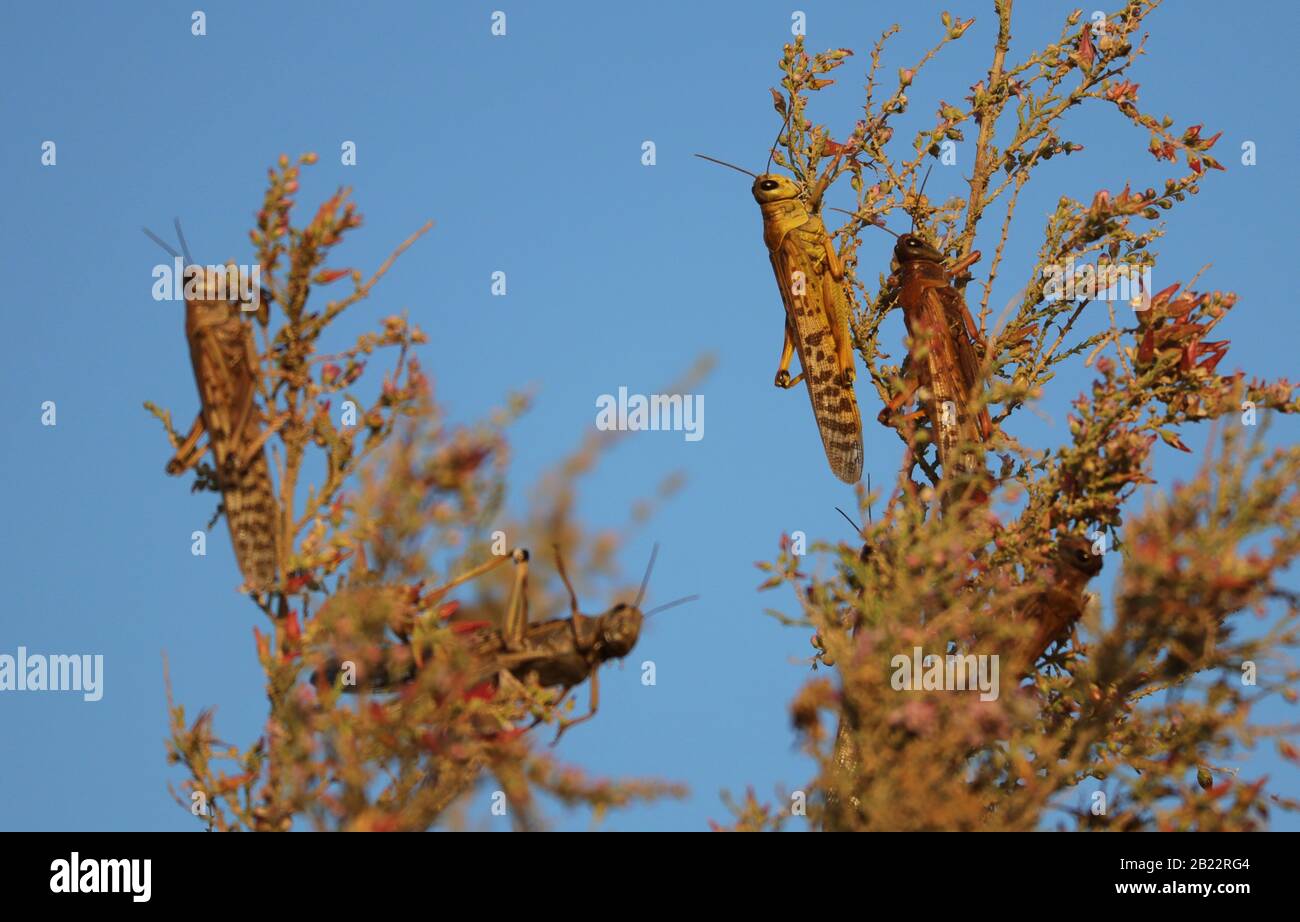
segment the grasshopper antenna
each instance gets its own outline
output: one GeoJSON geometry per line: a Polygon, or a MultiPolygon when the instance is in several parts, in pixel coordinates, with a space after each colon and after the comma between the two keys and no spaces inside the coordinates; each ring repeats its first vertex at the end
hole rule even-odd
{"type": "Polygon", "coordinates": [[[647,618],[656,613],[690,602],[698,600],[702,596],[695,594],[666,603],[646,612],[644,616],[647,618]]]}
{"type": "Polygon", "coordinates": [[[633,607],[639,608],[644,598],[658,552],[659,546],[656,542],[653,546],[651,555],[635,602],[633,607]]]}
{"type": "Polygon", "coordinates": [[[853,526],[856,532],[861,535],[864,529],[850,517],[843,510],[838,507],[835,507],[837,512],[839,512],[851,526],[853,526]]]}
{"type": "MultiPolygon", "coordinates": [[[[856,522],[843,510],[839,507],[835,507],[837,512],[861,535],[865,530],[860,524],[856,522]]],[[[868,525],[871,525],[871,507],[869,504],[867,509],[868,525]]],[[[869,496],[871,491],[870,482],[870,476],[868,472],[867,477],[867,492],[869,496]]]]}
{"type": "MultiPolygon", "coordinates": [[[[864,222],[866,225],[875,227],[884,231],[897,238],[901,236],[884,225],[873,220],[864,222]]],[[[860,217],[857,213],[833,206],[828,206],[827,210],[839,212],[855,218],[860,217]]]]}
{"type": "Polygon", "coordinates": [[[142,232],[162,248],[170,255],[174,258],[179,258],[181,254],[146,227],[142,227],[142,232]]]}
{"type": "Polygon", "coordinates": [[[697,153],[693,156],[739,171],[757,179],[759,175],[748,170],[730,163],[702,154],[697,153]]]}
{"type": "Polygon", "coordinates": [[[187,266],[193,263],[181,225],[178,217],[174,219],[174,225],[187,266]]]}
{"type": "Polygon", "coordinates": [[[765,167],[765,174],[769,173],[776,147],[780,140],[781,134],[784,133],[790,121],[790,117],[793,113],[793,104],[786,116],[780,129],[770,149],[769,158],[765,167]]]}
{"type": "Polygon", "coordinates": [[[873,221],[874,222],[869,222],[871,226],[875,227],[884,231],[897,239],[901,237],[901,236],[884,225],[873,221]]]}
{"type": "MultiPolygon", "coordinates": [[[[927,171],[922,181],[921,186],[917,193],[916,207],[919,207],[925,186],[932,171],[934,163],[931,163],[927,169],[927,171]]],[[[914,233],[916,229],[916,216],[914,207],[912,218],[912,232],[914,233]]]]}
{"type": "Polygon", "coordinates": [[[569,595],[570,600],[571,614],[575,616],[578,614],[578,603],[575,592],[572,586],[562,561],[559,545],[552,545],[556,559],[557,569],[562,580],[569,595]]]}
{"type": "Polygon", "coordinates": [[[178,253],[175,249],[146,227],[141,228],[143,232],[147,236],[174,258],[179,258],[183,257],[186,265],[192,265],[193,261],[178,217],[174,219],[174,225],[180,244],[182,252],[178,253]]]}

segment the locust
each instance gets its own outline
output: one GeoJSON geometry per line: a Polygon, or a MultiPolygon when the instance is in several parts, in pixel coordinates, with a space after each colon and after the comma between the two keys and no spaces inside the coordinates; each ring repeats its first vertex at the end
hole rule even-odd
{"type": "Polygon", "coordinates": [[[949,268],[942,253],[913,230],[900,236],[877,222],[869,222],[897,237],[893,254],[899,270],[894,280],[898,299],[913,347],[902,366],[903,390],[888,402],[877,418],[886,426],[892,414],[920,394],[923,415],[929,420],[944,477],[963,475],[984,477],[984,457],[977,447],[991,439],[993,427],[986,407],[971,412],[982,391],[981,366],[987,347],[968,309],[962,292],[953,282],[981,256],[976,250],[949,268]]]}
{"type": "Polygon", "coordinates": [[[1043,568],[1038,576],[1042,589],[1029,599],[1017,616],[1019,620],[1033,626],[1033,633],[1016,653],[1017,674],[1030,674],[1034,665],[1053,643],[1062,639],[1082,617],[1088,604],[1087,585],[1103,569],[1103,557],[1093,553],[1091,542],[1080,536],[1067,534],[1059,538],[1051,564],[1043,568]]]}
{"type": "MultiPolygon", "coordinates": [[[[535,681],[539,686],[563,689],[554,706],[558,707],[573,688],[590,681],[589,711],[579,718],[560,718],[554,743],[569,729],[594,717],[599,705],[599,667],[610,660],[625,658],[636,645],[646,617],[699,598],[688,596],[643,612],[641,607],[659,548],[655,546],[634,603],[618,603],[600,615],[583,615],[557,547],[555,551],[556,566],[570,599],[569,617],[528,623],[528,581],[530,554],[526,549],[517,549],[509,556],[484,564],[448,585],[455,585],[491,569],[508,559],[515,563],[515,577],[499,630],[489,627],[486,622],[463,622],[454,626],[478,664],[474,685],[493,679],[522,682],[535,681]]],[[[412,664],[404,675],[393,677],[381,670],[342,690],[353,693],[360,684],[372,690],[389,691],[413,680],[427,653],[417,642],[412,644],[412,664]]],[[[325,671],[324,678],[333,683],[340,669],[336,664],[325,671]]]]}
{"type": "MultiPolygon", "coordinates": [[[[834,748],[835,783],[828,785],[826,792],[826,812],[823,818],[823,831],[835,831],[842,818],[841,786],[848,792],[847,803],[855,811],[860,805],[860,799],[852,793],[852,781],[860,762],[855,736],[858,725],[858,713],[847,696],[843,696],[841,715],[838,723],[834,748]]],[[[872,558],[873,546],[865,539],[858,556],[858,564],[865,567],[872,558]]],[[[834,666],[836,662],[825,654],[825,649],[820,637],[815,634],[814,645],[820,652],[819,658],[826,666],[834,666]]],[[[860,606],[865,597],[865,589],[850,570],[848,577],[848,584],[857,591],[860,606]]],[[[865,538],[868,531],[837,507],[836,511],[851,525],[859,536],[865,538]]],[[[856,610],[849,628],[850,640],[856,637],[861,611],[856,610]]],[[[871,523],[871,505],[867,506],[869,528],[871,523]]],[[[871,493],[870,478],[868,474],[868,497],[871,493]]]]}
{"type": "MultiPolygon", "coordinates": [[[[263,445],[283,421],[266,427],[256,399],[261,368],[251,326],[238,299],[211,297],[216,287],[214,276],[201,266],[193,264],[178,220],[174,223],[184,256],[186,277],[198,273],[200,297],[185,299],[185,332],[201,406],[191,429],[165,467],[168,475],[180,475],[199,464],[207,451],[211,450],[213,476],[222,496],[222,508],[227,519],[235,556],[246,587],[255,591],[270,590],[278,581],[280,515],[263,445]],[[198,444],[205,433],[207,437],[206,449],[198,444]]],[[[176,259],[181,255],[146,228],[145,233],[176,259]]]]}
{"type": "Polygon", "coordinates": [[[783,346],[774,383],[780,389],[794,388],[801,380],[805,383],[831,472],[844,482],[855,483],[861,478],[864,454],[861,421],[853,385],[856,373],[850,329],[853,301],[847,286],[843,247],[837,252],[820,216],[823,196],[840,158],[838,154],[827,172],[808,189],[784,176],[767,172],[759,174],[699,153],[699,157],[754,177],[751,191],[762,212],[763,236],[785,311],[783,346]],[[796,351],[802,368],[800,374],[792,379],[788,368],[796,351]]]}

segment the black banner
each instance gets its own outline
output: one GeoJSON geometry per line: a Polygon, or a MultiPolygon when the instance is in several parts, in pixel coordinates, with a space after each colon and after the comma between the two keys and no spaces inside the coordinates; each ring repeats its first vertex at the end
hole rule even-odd
{"type": "Polygon", "coordinates": [[[1294,838],[1287,835],[1167,834],[1162,835],[1006,834],[875,834],[863,836],[687,837],[680,834],[621,834],[613,844],[602,837],[567,834],[550,840],[480,834],[371,836],[365,840],[320,834],[252,835],[109,833],[13,833],[0,835],[1,883],[6,907],[34,901],[91,905],[191,907],[217,896],[227,907],[280,905],[336,911],[346,906],[475,894],[508,905],[511,900],[617,900],[640,894],[724,893],[741,903],[772,889],[806,897],[809,887],[830,901],[851,897],[893,904],[961,906],[960,901],[1016,900],[1022,906],[1118,904],[1181,907],[1194,900],[1221,910],[1258,895],[1277,899],[1294,893],[1294,881],[1283,878],[1293,865],[1294,838]],[[1039,897],[1054,903],[1024,903],[1039,897]]]}

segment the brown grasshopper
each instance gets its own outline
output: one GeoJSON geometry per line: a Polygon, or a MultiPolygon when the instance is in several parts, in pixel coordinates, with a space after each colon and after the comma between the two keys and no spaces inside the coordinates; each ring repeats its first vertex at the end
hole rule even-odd
{"type": "MultiPolygon", "coordinates": [[[[265,429],[255,400],[261,367],[250,323],[244,320],[239,300],[201,297],[186,300],[185,330],[201,406],[192,428],[166,467],[167,474],[178,475],[199,464],[206,450],[197,445],[206,431],[213,458],[213,470],[240,570],[248,589],[266,591],[278,582],[279,511],[264,450],[264,443],[284,421],[265,429]]],[[[174,223],[184,255],[186,278],[195,272],[200,280],[199,291],[208,296],[216,289],[214,276],[192,262],[178,220],[174,223]]],[[[146,228],[145,233],[176,259],[181,255],[146,228]]]]}
{"type": "Polygon", "coordinates": [[[891,414],[923,391],[922,411],[930,422],[943,475],[981,475],[984,471],[983,457],[970,447],[984,444],[993,434],[991,419],[985,407],[972,415],[967,408],[979,397],[981,364],[986,346],[958,288],[951,283],[981,257],[975,250],[951,268],[945,268],[943,254],[913,231],[899,236],[876,222],[869,222],[898,238],[893,253],[899,268],[896,278],[898,303],[902,307],[907,331],[921,357],[908,354],[903,363],[904,390],[893,398],[878,415],[881,423],[886,425],[891,414]]]}
{"type": "Polygon", "coordinates": [[[1039,574],[1041,590],[1031,597],[1018,614],[1017,619],[1033,626],[1034,632],[1015,653],[1016,675],[1030,674],[1038,660],[1055,642],[1062,639],[1083,616],[1088,602],[1086,586],[1103,568],[1103,557],[1093,553],[1091,542],[1081,536],[1066,534],[1059,538],[1052,561],[1039,574]]]}
{"type": "Polygon", "coordinates": [[[828,462],[837,478],[855,484],[861,476],[864,455],[861,422],[853,385],[855,370],[850,329],[852,300],[847,291],[843,253],[837,253],[819,214],[825,192],[841,155],[808,191],[787,177],[767,172],[759,174],[699,153],[699,157],[755,177],[751,191],[762,212],[764,239],[785,309],[784,342],[774,384],[785,390],[805,381],[828,462]],[[788,368],[795,350],[799,356],[802,372],[792,380],[788,368]]]}
{"type": "MultiPolygon", "coordinates": [[[[503,557],[483,565],[435,592],[442,592],[511,558],[517,568],[501,629],[464,623],[458,628],[472,628],[465,635],[465,644],[482,665],[475,684],[495,678],[525,682],[534,677],[539,686],[563,688],[557,708],[571,689],[590,679],[590,710],[579,719],[561,718],[555,742],[571,727],[593,718],[599,705],[598,667],[607,661],[626,657],[636,644],[645,619],[655,613],[695,599],[697,595],[683,598],[643,613],[641,607],[658,549],[656,544],[636,599],[632,604],[618,603],[602,614],[591,616],[579,613],[577,599],[557,547],[556,566],[570,598],[570,617],[528,624],[527,582],[530,554],[519,548],[509,558],[503,557]]],[[[371,689],[390,690],[397,684],[410,681],[423,657],[416,644],[412,651],[415,665],[395,682],[386,675],[370,676],[364,684],[371,689]]],[[[335,666],[325,672],[331,682],[338,670],[335,666]]]]}

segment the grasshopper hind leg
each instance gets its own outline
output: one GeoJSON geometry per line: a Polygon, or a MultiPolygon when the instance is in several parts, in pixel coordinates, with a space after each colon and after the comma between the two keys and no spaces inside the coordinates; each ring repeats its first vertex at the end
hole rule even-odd
{"type": "Polygon", "coordinates": [[[835,349],[836,364],[838,371],[838,381],[842,387],[852,389],[856,376],[856,368],[850,326],[849,308],[843,299],[843,290],[835,283],[827,313],[835,349]]]}
{"type": "Polygon", "coordinates": [[[843,324],[836,327],[837,362],[840,372],[840,384],[846,388],[852,388],[856,378],[856,369],[854,355],[851,342],[851,334],[846,320],[843,324]]]}
{"type": "Polygon", "coordinates": [[[846,270],[842,259],[832,246],[830,238],[824,236],[822,240],[823,250],[830,280],[823,280],[823,305],[836,347],[836,357],[840,384],[846,388],[852,388],[856,377],[856,370],[852,346],[850,327],[851,317],[851,298],[845,291],[846,270]]]}
{"type": "Polygon", "coordinates": [[[513,652],[523,649],[528,623],[528,590],[527,585],[529,553],[524,549],[516,549],[511,556],[515,564],[515,577],[508,603],[502,635],[506,650],[513,652]]]}

